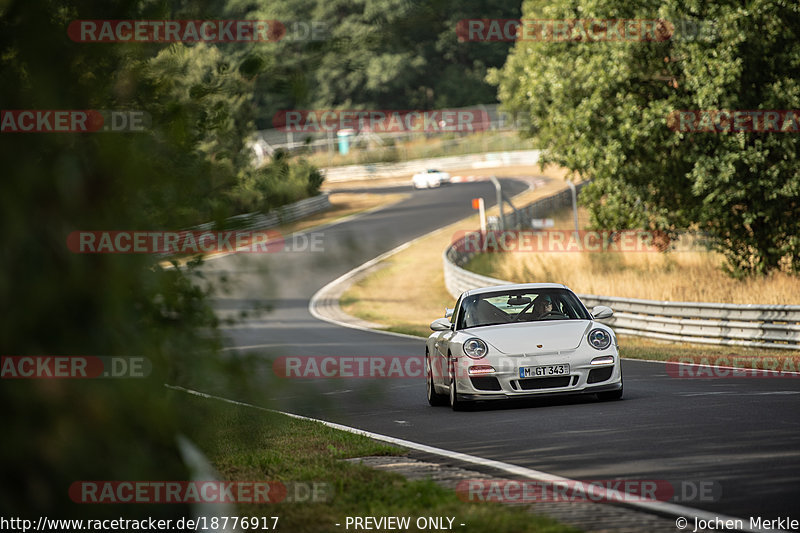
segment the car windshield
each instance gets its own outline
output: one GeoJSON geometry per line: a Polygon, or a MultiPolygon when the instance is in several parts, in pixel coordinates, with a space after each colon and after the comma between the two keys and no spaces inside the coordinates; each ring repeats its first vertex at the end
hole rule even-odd
{"type": "Polygon", "coordinates": [[[572,292],[564,289],[546,289],[534,290],[529,289],[492,292],[473,295],[462,300],[457,319],[457,329],[512,323],[557,320],[587,320],[591,318],[585,308],[572,292]]]}

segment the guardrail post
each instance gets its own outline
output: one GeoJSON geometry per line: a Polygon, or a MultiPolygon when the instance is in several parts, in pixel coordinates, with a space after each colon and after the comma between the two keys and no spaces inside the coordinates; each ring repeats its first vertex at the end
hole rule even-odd
{"type": "Polygon", "coordinates": [[[568,178],[567,182],[570,188],[572,198],[572,202],[574,222],[575,234],[574,234],[576,242],[579,242],[579,225],[578,220],[577,199],[577,195],[576,188],[572,180],[568,178]]]}
{"type": "Polygon", "coordinates": [[[499,211],[499,231],[505,231],[505,225],[502,201],[503,203],[503,197],[501,185],[499,181],[496,176],[492,175],[490,179],[496,188],[497,204],[499,211]]]}

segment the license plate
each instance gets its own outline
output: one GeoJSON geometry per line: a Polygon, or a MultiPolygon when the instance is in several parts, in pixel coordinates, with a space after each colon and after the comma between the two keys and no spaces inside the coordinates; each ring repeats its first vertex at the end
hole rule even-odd
{"type": "Polygon", "coordinates": [[[527,378],[552,376],[569,375],[570,371],[569,364],[561,364],[559,365],[540,366],[528,367],[520,367],[519,372],[520,378],[527,378]]]}

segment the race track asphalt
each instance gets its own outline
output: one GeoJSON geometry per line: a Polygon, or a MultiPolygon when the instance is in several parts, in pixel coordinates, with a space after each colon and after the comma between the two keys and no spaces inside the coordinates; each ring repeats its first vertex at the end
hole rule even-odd
{"type": "MultiPolygon", "coordinates": [[[[268,392],[264,406],[332,421],[387,435],[582,480],[619,478],[679,482],[711,482],[718,491],[709,501],[688,501],[682,505],[738,517],[800,517],[800,379],[681,379],[669,376],[662,363],[624,360],[625,400],[601,403],[588,396],[497,404],[466,413],[428,406],[423,379],[333,379],[277,380],[272,373],[272,359],[282,356],[418,356],[424,352],[424,341],[341,327],[315,319],[308,311],[309,299],[325,284],[370,259],[405,242],[472,214],[470,199],[481,195],[492,206],[495,193],[490,182],[474,182],[415,192],[404,202],[316,231],[316,243],[323,251],[311,251],[299,238],[295,250],[268,254],[236,254],[212,260],[204,266],[210,277],[225,275],[234,282],[230,293],[215,300],[219,316],[231,316],[254,305],[268,305],[272,311],[226,328],[230,354],[255,353],[264,361],[259,376],[268,392]]],[[[503,180],[509,193],[516,194],[528,186],[520,181],[503,180]]],[[[421,324],[438,317],[420,317],[421,324]]],[[[441,254],[429,258],[439,264],[441,254]]]]}

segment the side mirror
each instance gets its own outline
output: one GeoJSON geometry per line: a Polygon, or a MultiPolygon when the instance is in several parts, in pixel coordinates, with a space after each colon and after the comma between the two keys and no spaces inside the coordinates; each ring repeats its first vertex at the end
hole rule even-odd
{"type": "Polygon", "coordinates": [[[447,318],[451,318],[449,317],[453,316],[454,310],[454,308],[446,308],[444,317],[447,318]]]}
{"type": "Polygon", "coordinates": [[[440,318],[433,321],[430,325],[431,330],[436,331],[446,331],[452,329],[452,324],[445,318],[440,318]]]}
{"type": "Polygon", "coordinates": [[[603,319],[610,318],[613,314],[613,310],[607,306],[600,305],[596,306],[592,309],[592,314],[593,318],[598,319],[603,319]]]}

